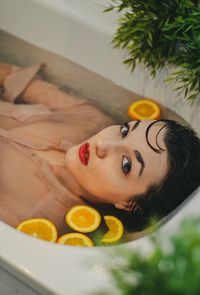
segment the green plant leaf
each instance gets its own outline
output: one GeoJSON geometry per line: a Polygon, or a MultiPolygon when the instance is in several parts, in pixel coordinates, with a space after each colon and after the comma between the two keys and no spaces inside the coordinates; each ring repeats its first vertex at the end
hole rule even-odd
{"type": "Polygon", "coordinates": [[[193,100],[197,98],[200,91],[199,81],[200,73],[200,63],[199,59],[200,53],[200,5],[199,0],[168,0],[164,1],[152,0],[110,0],[110,5],[105,11],[115,10],[120,13],[117,29],[112,42],[114,48],[128,49],[129,56],[124,63],[129,66],[130,71],[134,71],[136,62],[144,63],[145,67],[149,70],[151,75],[155,77],[158,71],[166,65],[174,65],[180,68],[164,80],[168,83],[176,82],[181,83],[186,99],[193,100]]]}
{"type": "MultiPolygon", "coordinates": [[[[148,254],[145,255],[138,251],[120,247],[108,252],[108,260],[117,258],[119,262],[114,265],[108,263],[107,268],[110,274],[114,284],[119,292],[118,294],[123,294],[131,295],[135,294],[148,295],[195,295],[200,294],[200,287],[199,283],[200,279],[200,217],[191,217],[183,220],[180,225],[178,230],[169,236],[167,237],[159,231],[154,233],[148,238],[152,246],[148,254]]],[[[98,293],[103,295],[108,294],[105,290],[105,293],[98,293]]]]}

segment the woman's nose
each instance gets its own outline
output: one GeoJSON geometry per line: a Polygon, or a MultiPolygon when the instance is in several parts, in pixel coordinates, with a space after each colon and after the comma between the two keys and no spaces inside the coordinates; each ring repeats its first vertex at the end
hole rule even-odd
{"type": "Polygon", "coordinates": [[[122,149],[122,144],[119,143],[119,142],[112,140],[106,140],[100,139],[102,140],[97,140],[96,145],[96,153],[97,157],[102,158],[106,157],[111,151],[116,151],[120,149],[122,149]]]}

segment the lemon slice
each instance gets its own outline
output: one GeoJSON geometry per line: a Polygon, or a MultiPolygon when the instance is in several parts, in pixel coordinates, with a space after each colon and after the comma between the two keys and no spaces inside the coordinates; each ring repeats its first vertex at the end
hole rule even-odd
{"type": "Polygon", "coordinates": [[[74,232],[76,233],[69,233],[62,236],[57,240],[57,243],[72,246],[91,247],[95,246],[94,245],[93,241],[88,237],[84,234],[74,232]]]}
{"type": "Polygon", "coordinates": [[[105,221],[109,229],[109,231],[105,234],[101,240],[101,243],[104,244],[110,244],[114,243],[118,241],[122,238],[124,231],[124,227],[121,221],[117,217],[109,215],[105,215],[107,216],[104,216],[105,221]]]}
{"type": "Polygon", "coordinates": [[[52,242],[56,242],[57,238],[57,230],[55,226],[50,220],[43,218],[32,218],[34,219],[29,219],[22,222],[16,227],[16,229],[29,235],[36,238],[52,242]]]}
{"type": "Polygon", "coordinates": [[[156,120],[160,118],[160,108],[158,104],[152,100],[148,99],[140,99],[140,100],[133,102],[128,108],[128,114],[131,119],[136,120],[140,120],[151,119],[156,120]]]}
{"type": "Polygon", "coordinates": [[[96,230],[99,226],[101,222],[101,216],[97,210],[89,206],[85,205],[77,205],[73,207],[67,212],[67,213],[65,217],[66,222],[68,226],[76,231],[84,233],[89,233],[96,230]]]}

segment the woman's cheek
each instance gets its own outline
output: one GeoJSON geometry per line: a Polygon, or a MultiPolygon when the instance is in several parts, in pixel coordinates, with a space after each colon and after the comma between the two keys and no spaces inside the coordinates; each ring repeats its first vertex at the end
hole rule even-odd
{"type": "Polygon", "coordinates": [[[98,183],[98,184],[107,189],[107,190],[112,192],[116,184],[119,180],[119,179],[116,172],[114,167],[113,167],[112,163],[108,163],[105,167],[103,164],[100,168],[99,166],[98,173],[96,179],[98,183]]]}

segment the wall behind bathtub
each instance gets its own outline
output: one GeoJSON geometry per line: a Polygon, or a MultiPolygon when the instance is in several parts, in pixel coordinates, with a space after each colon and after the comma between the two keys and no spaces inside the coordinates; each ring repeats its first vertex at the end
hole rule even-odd
{"type": "Polygon", "coordinates": [[[109,0],[46,0],[0,0],[0,28],[22,39],[51,52],[55,53],[80,65],[104,77],[109,79],[115,83],[141,95],[154,98],[175,111],[190,123],[200,135],[200,118],[198,115],[200,111],[200,100],[195,102],[192,106],[181,96],[172,91],[172,87],[163,83],[164,79],[170,70],[166,69],[160,72],[156,79],[152,80],[147,72],[142,65],[138,65],[134,73],[129,73],[129,71],[121,62],[127,55],[126,51],[120,51],[112,48],[111,41],[116,28],[118,15],[113,12],[103,13],[103,10],[109,2],[109,0]]]}

